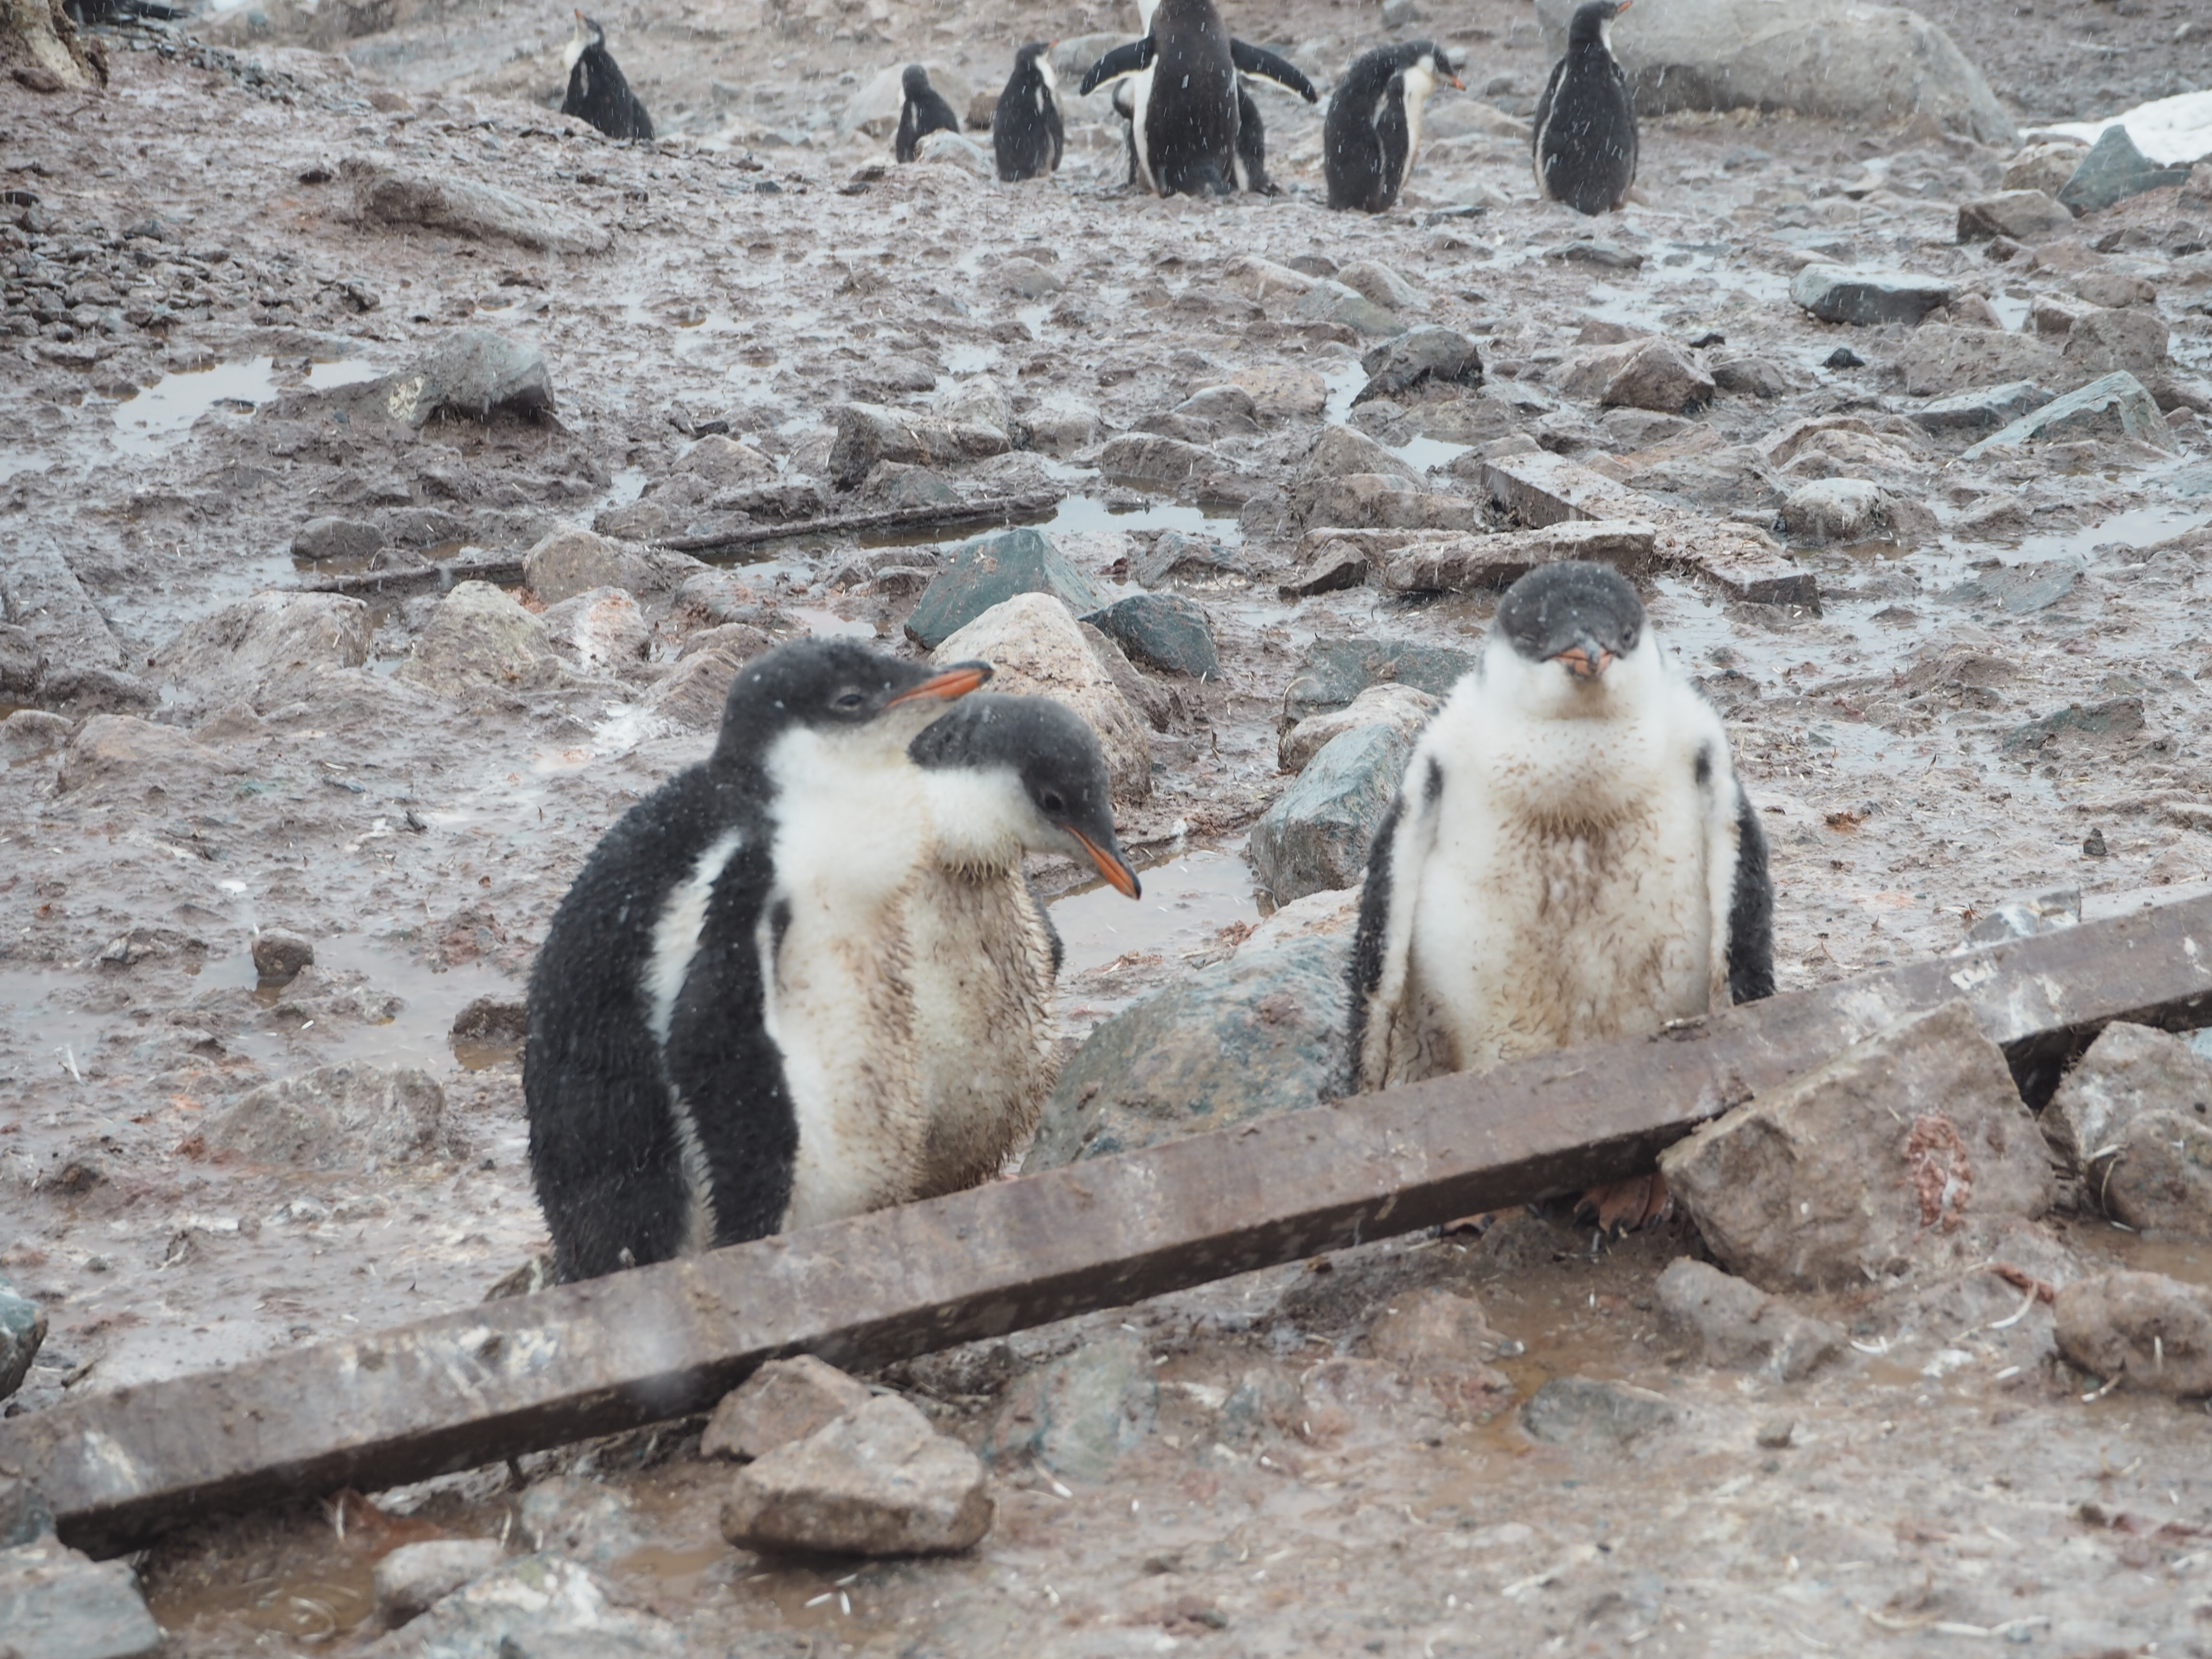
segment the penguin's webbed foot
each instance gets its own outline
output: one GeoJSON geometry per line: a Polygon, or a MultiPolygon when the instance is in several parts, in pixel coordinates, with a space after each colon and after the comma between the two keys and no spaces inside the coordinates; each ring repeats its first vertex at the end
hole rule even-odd
{"type": "Polygon", "coordinates": [[[1674,1212],[1673,1200],[1663,1175],[1655,1170],[1647,1174],[1587,1189],[1577,1202],[1574,1218],[1586,1224],[1594,1220],[1601,1231],[1610,1237],[1642,1229],[1668,1218],[1674,1212]]]}

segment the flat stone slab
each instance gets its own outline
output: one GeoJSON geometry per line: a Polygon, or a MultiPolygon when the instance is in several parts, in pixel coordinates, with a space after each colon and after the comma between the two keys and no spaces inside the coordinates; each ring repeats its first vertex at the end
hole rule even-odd
{"type": "Polygon", "coordinates": [[[1572,559],[1609,564],[1632,580],[1652,574],[1657,540],[1656,527],[1646,520],[1571,520],[1540,528],[1480,535],[1440,534],[1436,538],[1403,545],[1375,570],[1372,585],[1394,592],[1461,592],[1504,588],[1539,565],[1572,559]]]}
{"type": "Polygon", "coordinates": [[[1916,408],[1905,407],[1903,412],[1929,431],[1999,428],[2030,414],[2051,402],[2053,395],[2032,380],[2019,380],[1936,398],[1916,408]]]}
{"type": "Polygon", "coordinates": [[[1961,459],[1975,459],[1996,445],[2022,445],[2040,438],[2121,435],[2141,439],[2171,453],[2178,443],[2151,394],[2134,374],[2117,370],[2051,401],[1964,452],[1961,459]]]}
{"type": "Polygon", "coordinates": [[[164,1638],[141,1597],[133,1570],[123,1560],[95,1561],[49,1538],[0,1552],[0,1650],[19,1654],[22,1659],[138,1659],[160,1653],[164,1638]]]}
{"type": "Polygon", "coordinates": [[[1790,299],[1821,321],[1863,326],[1893,322],[1916,324],[1932,311],[1948,305],[1957,291],[1952,285],[1936,278],[1896,271],[1862,271],[1838,265],[1816,264],[1803,267],[1791,283],[1790,299]]]}
{"type": "Polygon", "coordinates": [[[723,1535],[741,1547],[769,1552],[813,1551],[876,1557],[955,1553],[973,1547],[989,1531],[996,1511],[983,1465],[966,1446],[938,1433],[915,1406],[896,1395],[882,1395],[806,1437],[769,1452],[738,1473],[721,1517],[723,1535]]]}

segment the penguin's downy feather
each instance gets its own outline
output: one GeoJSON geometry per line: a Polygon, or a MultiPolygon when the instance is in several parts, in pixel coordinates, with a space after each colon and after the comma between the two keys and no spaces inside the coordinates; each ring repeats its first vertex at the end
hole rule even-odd
{"type": "Polygon", "coordinates": [[[1729,1000],[1733,1006],[1763,1000],[1774,994],[1776,988],[1772,947],[1772,890],[1767,842],[1758,815],[1739,781],[1736,789],[1736,860],[1734,891],[1727,922],[1729,1000]]]}

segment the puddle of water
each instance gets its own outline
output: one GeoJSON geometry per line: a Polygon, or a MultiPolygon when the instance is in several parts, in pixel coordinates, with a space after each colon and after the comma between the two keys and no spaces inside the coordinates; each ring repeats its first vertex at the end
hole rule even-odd
{"type": "MultiPolygon", "coordinates": [[[[219,406],[245,415],[277,394],[274,358],[265,356],[214,365],[209,368],[173,372],[117,405],[112,441],[126,453],[151,455],[185,435],[203,415],[219,406]]],[[[322,390],[375,378],[379,371],[362,359],[343,359],[310,364],[307,382],[311,388],[322,390]]]]}
{"type": "Polygon", "coordinates": [[[1240,544],[1243,538],[1236,511],[1226,508],[1208,508],[1167,501],[1151,501],[1141,507],[1115,507],[1092,495],[1070,495],[1062,500],[1042,526],[1047,531],[1101,532],[1167,529],[1199,533],[1224,544],[1240,544]]]}
{"type": "Polygon", "coordinates": [[[2073,1230],[2069,1237],[2088,1253],[2109,1256],[2114,1267],[2130,1271],[2154,1273],[2202,1287],[2212,1288],[2212,1241],[2191,1239],[2148,1240],[2135,1232],[2092,1220],[2073,1230]]]}
{"type": "Polygon", "coordinates": [[[56,464],[52,458],[40,456],[27,451],[0,447],[0,483],[23,473],[40,472],[49,470],[56,464]]]}
{"type": "Polygon", "coordinates": [[[795,607],[790,613],[805,622],[814,636],[823,638],[848,638],[872,641],[877,637],[873,623],[842,618],[824,609],[808,607],[795,607]]]}
{"type": "Polygon", "coordinates": [[[1207,848],[1167,855],[1151,866],[1137,856],[1144,896],[1133,902],[1097,879],[1052,902],[1048,913],[1062,939],[1066,954],[1062,979],[1104,967],[1128,954],[1176,956],[1214,945],[1221,931],[1233,924],[1255,925],[1262,917],[1251,871],[1239,848],[1207,848]]]}

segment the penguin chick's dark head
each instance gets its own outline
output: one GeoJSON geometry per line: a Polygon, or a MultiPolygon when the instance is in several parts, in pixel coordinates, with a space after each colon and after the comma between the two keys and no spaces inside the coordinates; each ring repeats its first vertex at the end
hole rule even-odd
{"type": "Polygon", "coordinates": [[[1610,51],[1609,27],[1613,19],[1629,9],[1633,0],[1587,0],[1576,9],[1571,21],[1568,38],[1569,48],[1597,44],[1610,51]]]}
{"type": "Polygon", "coordinates": [[[1408,99],[1417,102],[1425,100],[1441,84],[1464,90],[1464,82],[1454,68],[1448,54],[1432,41],[1423,40],[1401,44],[1393,49],[1396,68],[1405,76],[1408,99]]]}
{"type": "Polygon", "coordinates": [[[1617,662],[1644,666],[1645,613],[1633,586],[1610,567],[1581,562],[1563,562],[1538,567],[1513,584],[1501,602],[1492,626],[1492,646],[1486,654],[1486,673],[1498,659],[1497,641],[1510,648],[1505,672],[1533,678],[1533,687],[1570,697],[1596,693],[1617,662]]]}
{"type": "Polygon", "coordinates": [[[902,85],[904,97],[910,100],[922,99],[933,90],[926,68],[921,64],[910,64],[904,68],[902,77],[902,85]]]}
{"type": "Polygon", "coordinates": [[[571,46],[571,61],[589,47],[604,45],[605,38],[603,27],[577,9],[574,12],[575,21],[571,46]]]}
{"type": "Polygon", "coordinates": [[[1025,44],[1018,50],[1014,64],[1015,73],[1019,74],[1038,70],[1042,59],[1042,75],[1049,85],[1053,80],[1048,54],[1056,42],[1032,41],[1025,44]]]}
{"type": "Polygon", "coordinates": [[[1106,880],[1129,898],[1140,896],[1140,883],[1119,845],[1112,814],[1109,775],[1097,738],[1084,719],[1058,702],[1036,696],[987,696],[966,699],[916,737],[908,753],[932,781],[933,836],[941,854],[951,861],[1014,867],[1022,851],[1057,852],[1095,866],[1106,880]]]}
{"type": "Polygon", "coordinates": [[[981,662],[958,663],[941,670],[896,659],[848,640],[806,640],[779,647],[739,669],[728,694],[713,765],[725,769],[758,763],[780,736],[799,726],[826,735],[848,733],[897,752],[944,709],[945,702],[972,691],[991,678],[994,670],[981,662]]]}

